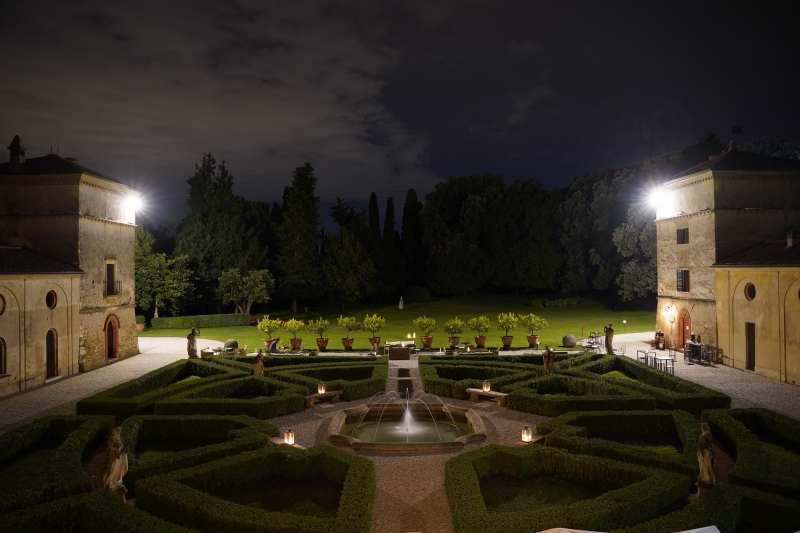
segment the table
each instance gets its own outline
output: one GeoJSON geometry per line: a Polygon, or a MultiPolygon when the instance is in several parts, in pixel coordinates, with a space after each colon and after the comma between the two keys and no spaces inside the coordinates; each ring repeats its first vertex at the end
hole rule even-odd
{"type": "Polygon", "coordinates": [[[684,350],[684,362],[690,365],[693,360],[699,363],[704,362],[708,364],[711,364],[715,358],[716,348],[707,344],[690,341],[686,343],[684,350]]]}

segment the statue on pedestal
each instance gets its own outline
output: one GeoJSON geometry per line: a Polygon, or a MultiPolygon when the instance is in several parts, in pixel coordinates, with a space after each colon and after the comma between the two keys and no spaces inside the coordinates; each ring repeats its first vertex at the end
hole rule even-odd
{"type": "Polygon", "coordinates": [[[544,352],[542,353],[544,369],[546,374],[550,374],[553,373],[553,366],[554,364],[553,353],[546,344],[544,352]]]}
{"type": "Polygon", "coordinates": [[[717,484],[716,470],[715,466],[713,442],[709,425],[704,422],[701,425],[701,435],[698,439],[697,446],[697,456],[700,473],[697,479],[698,497],[702,495],[717,484]]]}
{"type": "Polygon", "coordinates": [[[405,309],[404,308],[404,302],[402,296],[399,301],[398,309],[401,310],[405,309]]]}
{"type": "Polygon", "coordinates": [[[614,330],[610,322],[604,329],[605,337],[605,342],[606,354],[610,355],[614,355],[613,348],[613,342],[614,330]]]}
{"type": "Polygon", "coordinates": [[[199,331],[192,327],[191,331],[187,337],[187,350],[189,358],[198,358],[197,351],[197,347],[196,340],[199,335],[199,331]]]}
{"type": "Polygon", "coordinates": [[[254,365],[254,369],[253,374],[256,376],[263,376],[264,365],[264,361],[262,353],[260,349],[255,359],[254,365]]]}
{"type": "Polygon", "coordinates": [[[124,503],[127,490],[122,481],[123,478],[128,471],[127,448],[121,437],[121,427],[116,427],[112,431],[109,441],[109,457],[107,470],[103,479],[104,489],[121,499],[124,503]]]}

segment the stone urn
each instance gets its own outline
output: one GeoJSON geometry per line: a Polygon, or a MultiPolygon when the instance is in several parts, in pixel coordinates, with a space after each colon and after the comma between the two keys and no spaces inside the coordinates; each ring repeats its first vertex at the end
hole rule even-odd
{"type": "Polygon", "coordinates": [[[354,342],[354,338],[342,338],[342,343],[344,347],[345,351],[352,351],[352,347],[354,342]]]}
{"type": "Polygon", "coordinates": [[[511,346],[513,342],[514,336],[502,336],[501,338],[503,346],[503,348],[507,349],[511,348],[511,346]]]}
{"type": "Polygon", "coordinates": [[[370,343],[370,346],[374,346],[377,347],[380,343],[381,337],[369,337],[368,339],[370,343]]]}
{"type": "Polygon", "coordinates": [[[529,347],[532,348],[539,344],[539,335],[529,335],[528,334],[527,339],[529,343],[529,347]]]}
{"type": "Polygon", "coordinates": [[[433,336],[423,336],[420,338],[424,349],[431,349],[431,347],[433,340],[433,336]]]}
{"type": "Polygon", "coordinates": [[[302,345],[302,338],[292,338],[291,340],[290,338],[291,348],[294,350],[300,350],[302,345]]]}
{"type": "Polygon", "coordinates": [[[328,338],[317,338],[316,341],[318,347],[320,351],[326,351],[329,340],[328,338]]]}
{"type": "Polygon", "coordinates": [[[562,342],[562,346],[567,347],[575,347],[577,344],[577,340],[575,336],[570,334],[563,336],[562,342]]]}
{"type": "Polygon", "coordinates": [[[485,348],[486,337],[485,336],[481,336],[479,337],[474,337],[475,343],[476,343],[476,347],[481,349],[485,348]]]}
{"type": "Polygon", "coordinates": [[[459,343],[460,341],[460,337],[452,337],[452,336],[447,338],[451,348],[455,348],[459,343]]]}
{"type": "Polygon", "coordinates": [[[266,347],[269,348],[272,343],[277,340],[280,340],[276,338],[264,338],[263,340],[266,347]]]}
{"type": "Polygon", "coordinates": [[[146,324],[141,324],[137,323],[136,326],[136,330],[137,332],[141,332],[145,330],[146,324]]]}

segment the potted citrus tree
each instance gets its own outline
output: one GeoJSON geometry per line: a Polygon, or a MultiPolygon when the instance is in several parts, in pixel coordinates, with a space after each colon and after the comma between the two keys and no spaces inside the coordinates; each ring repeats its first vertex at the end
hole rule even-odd
{"type": "Polygon", "coordinates": [[[514,337],[509,335],[510,330],[514,329],[518,323],[518,317],[513,313],[500,313],[498,316],[498,329],[505,332],[505,334],[502,339],[503,348],[510,349],[514,337]]]}
{"type": "Polygon", "coordinates": [[[293,318],[285,322],[284,326],[287,330],[293,334],[293,336],[290,340],[291,346],[293,350],[299,350],[302,345],[302,339],[297,337],[297,333],[306,329],[306,324],[299,320],[293,318]]]}
{"type": "Polygon", "coordinates": [[[323,337],[324,332],[329,328],[329,321],[320,317],[318,320],[310,320],[308,325],[308,329],[316,333],[319,337],[315,340],[320,351],[326,351],[329,339],[323,337]]]}
{"type": "Polygon", "coordinates": [[[522,325],[528,332],[527,339],[529,343],[529,347],[533,347],[539,343],[539,335],[535,332],[545,328],[548,326],[548,322],[540,316],[531,313],[529,314],[520,316],[519,320],[522,325]]]}
{"type": "Polygon", "coordinates": [[[338,326],[346,331],[346,337],[341,340],[346,351],[351,351],[352,349],[354,339],[350,337],[350,331],[354,331],[359,329],[359,323],[356,318],[351,316],[346,317],[340,316],[337,320],[338,326]]]}
{"type": "Polygon", "coordinates": [[[370,346],[377,346],[380,342],[381,338],[376,336],[376,333],[385,327],[386,321],[384,317],[380,317],[376,313],[371,316],[367,314],[362,324],[363,330],[372,332],[372,337],[369,338],[370,346]]]}
{"type": "Polygon", "coordinates": [[[460,340],[459,335],[463,332],[464,324],[457,316],[453,319],[449,320],[444,323],[443,327],[444,331],[448,334],[448,341],[452,349],[459,344],[460,340]]]}
{"type": "Polygon", "coordinates": [[[413,320],[414,326],[422,333],[421,340],[424,349],[430,349],[432,344],[433,338],[430,334],[437,329],[435,319],[423,315],[413,320]]]}
{"type": "Polygon", "coordinates": [[[477,348],[485,348],[486,336],[485,336],[491,327],[491,323],[489,318],[485,316],[480,316],[468,320],[467,325],[471,330],[475,331],[476,335],[474,339],[477,348]]]}
{"type": "Polygon", "coordinates": [[[273,333],[283,326],[281,320],[277,319],[270,319],[268,315],[266,315],[258,322],[257,327],[260,331],[264,332],[268,337],[264,339],[264,344],[269,348],[273,341],[280,340],[273,337],[273,333]]]}

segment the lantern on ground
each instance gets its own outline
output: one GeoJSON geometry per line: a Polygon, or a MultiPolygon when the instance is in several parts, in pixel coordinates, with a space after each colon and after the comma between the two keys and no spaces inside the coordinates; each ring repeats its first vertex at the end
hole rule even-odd
{"type": "Polygon", "coordinates": [[[416,338],[416,334],[414,331],[412,334],[412,339],[415,339],[416,338]]]}
{"type": "Polygon", "coordinates": [[[407,333],[407,339],[411,339],[411,333],[407,333]]]}
{"type": "Polygon", "coordinates": [[[292,429],[291,428],[287,428],[284,432],[284,440],[285,444],[292,445],[294,445],[295,435],[292,429]]]}
{"type": "Polygon", "coordinates": [[[490,381],[488,380],[484,380],[482,386],[482,390],[483,392],[487,392],[491,391],[490,381]]]}
{"type": "Polygon", "coordinates": [[[522,441],[528,443],[532,441],[533,431],[531,426],[529,425],[524,425],[521,435],[522,441]]]}
{"type": "Polygon", "coordinates": [[[325,393],[326,391],[326,386],[324,382],[319,382],[318,385],[318,393],[321,394],[325,393]]]}
{"type": "Polygon", "coordinates": [[[467,350],[468,354],[470,352],[470,348],[472,347],[468,346],[467,345],[467,350]]]}

